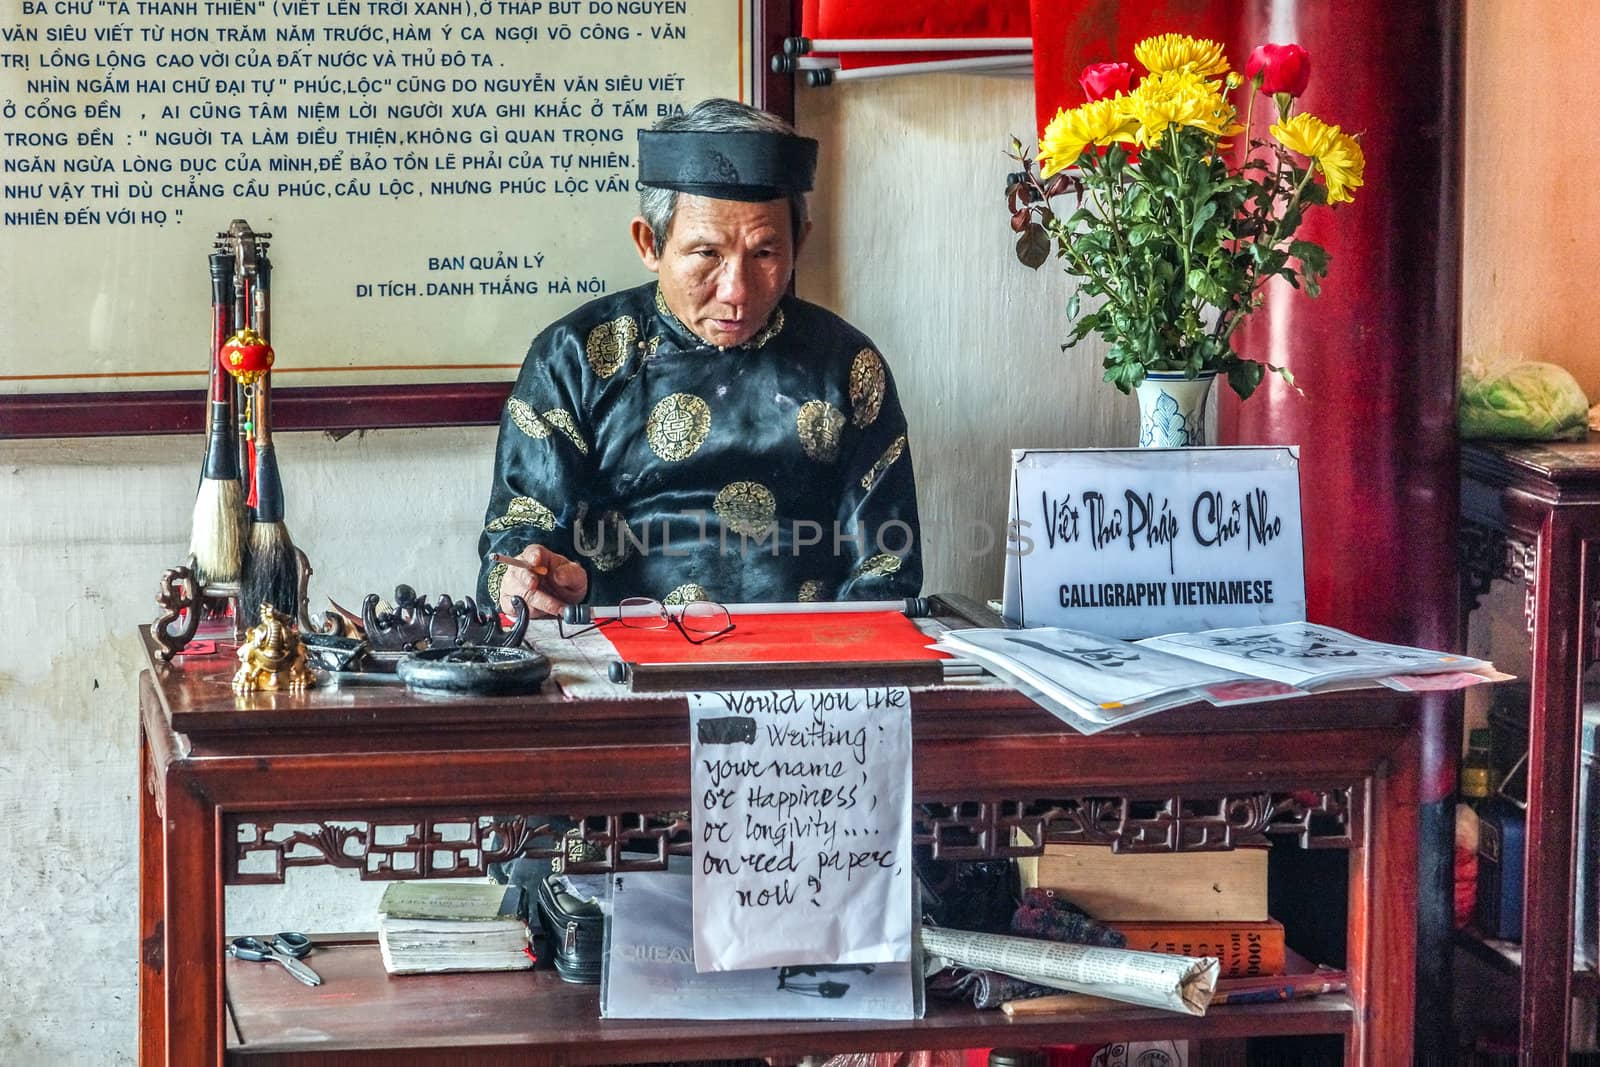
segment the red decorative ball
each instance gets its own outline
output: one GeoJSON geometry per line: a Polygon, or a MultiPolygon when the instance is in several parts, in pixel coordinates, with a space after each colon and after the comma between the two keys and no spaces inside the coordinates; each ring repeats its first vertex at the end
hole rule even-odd
{"type": "Polygon", "coordinates": [[[244,385],[250,385],[259,379],[272,367],[274,360],[274,351],[261,335],[248,327],[237,331],[223,346],[220,353],[221,366],[233,377],[244,385]]]}

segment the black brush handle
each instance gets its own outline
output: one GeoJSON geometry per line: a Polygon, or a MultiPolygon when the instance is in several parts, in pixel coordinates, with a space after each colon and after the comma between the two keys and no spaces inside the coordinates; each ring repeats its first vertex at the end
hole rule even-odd
{"type": "Polygon", "coordinates": [[[270,343],[270,332],[271,316],[270,312],[271,264],[264,247],[258,245],[256,256],[256,274],[255,291],[253,295],[252,318],[251,327],[270,343]]]}
{"type": "Polygon", "coordinates": [[[262,376],[257,384],[254,410],[256,453],[256,504],[254,513],[255,521],[262,523],[274,523],[283,521],[284,515],[283,491],[271,435],[270,421],[271,407],[270,373],[262,376]]]}
{"type": "Polygon", "coordinates": [[[221,348],[227,337],[227,328],[231,320],[231,305],[233,270],[232,257],[226,252],[213,252],[209,258],[212,287],[212,305],[213,315],[209,377],[210,387],[207,449],[202,477],[218,480],[238,480],[240,470],[237,451],[233,444],[234,422],[232,404],[231,378],[220,365],[221,348]]]}

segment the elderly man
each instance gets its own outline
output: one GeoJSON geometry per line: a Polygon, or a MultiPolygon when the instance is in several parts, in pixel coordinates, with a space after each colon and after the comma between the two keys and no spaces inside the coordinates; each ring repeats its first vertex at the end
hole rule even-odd
{"type": "Polygon", "coordinates": [[[871,341],[832,313],[787,294],[798,251],[810,229],[806,207],[818,146],[772,115],[728,100],[709,100],[640,134],[640,214],[630,224],[634,246],[657,281],[590,302],[542,331],[533,341],[502,419],[490,502],[480,545],[480,595],[506,609],[512,596],[523,595],[536,614],[557,614],[565,604],[649,597],[665,603],[891,599],[918,594],[921,585],[920,536],[907,428],[887,366],[871,341]],[[529,564],[508,567],[497,553],[529,564]]]}

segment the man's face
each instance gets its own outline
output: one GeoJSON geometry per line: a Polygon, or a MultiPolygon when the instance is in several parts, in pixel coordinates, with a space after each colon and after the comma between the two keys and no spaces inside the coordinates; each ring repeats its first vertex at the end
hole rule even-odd
{"type": "Polygon", "coordinates": [[[791,227],[791,206],[787,199],[759,202],[723,200],[681,193],[663,248],[657,250],[650,228],[642,217],[633,219],[632,235],[644,266],[658,274],[661,292],[669,309],[698,336],[719,348],[744,344],[764,326],[790,282],[797,250],[791,227]]]}

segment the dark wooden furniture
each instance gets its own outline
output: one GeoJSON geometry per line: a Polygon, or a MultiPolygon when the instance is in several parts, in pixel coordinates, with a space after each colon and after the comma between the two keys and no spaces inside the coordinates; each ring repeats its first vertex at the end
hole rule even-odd
{"type": "Polygon", "coordinates": [[[1347,995],[1271,1005],[1215,1009],[1202,1019],[1133,1010],[1011,1021],[998,1014],[934,1005],[926,1019],[909,1023],[707,1024],[598,1021],[595,990],[564,987],[544,973],[387,981],[369,944],[323,947],[310,960],[329,980],[321,989],[290,988],[266,967],[223,969],[222,886],[280,881],[287,867],[332,863],[377,878],[475,874],[493,859],[551,852],[555,839],[505,812],[582,814],[608,865],[643,867],[690,848],[687,821],[672,814],[688,807],[687,712],[682,698],[426,700],[389,688],[235,697],[228,688],[227,655],[151,662],[141,681],[141,1064],[610,1063],[712,1055],[772,1055],[1145,1036],[1183,1038],[1316,1033],[1342,1035],[1348,1063],[1409,1063],[1412,1048],[1418,721],[1415,699],[1385,691],[1227,709],[1181,708],[1096,737],[1079,736],[1017,694],[998,689],[913,691],[917,839],[948,859],[1009,854],[1013,829],[1148,850],[1207,850],[1286,835],[1307,846],[1348,849],[1347,995]],[[622,856],[623,841],[655,847],[655,857],[622,856]]]}
{"type": "Polygon", "coordinates": [[[1597,656],[1597,575],[1595,550],[1600,541],[1600,442],[1543,445],[1475,444],[1463,446],[1461,483],[1464,607],[1469,610],[1497,576],[1525,582],[1525,616],[1532,652],[1523,941],[1520,959],[1473,941],[1468,947],[1518,976],[1520,983],[1520,1052],[1524,1063],[1559,1063],[1567,1047],[1569,1000],[1574,993],[1600,993],[1600,978],[1591,969],[1574,973],[1572,936],[1577,777],[1579,771],[1582,675],[1597,656]]]}

